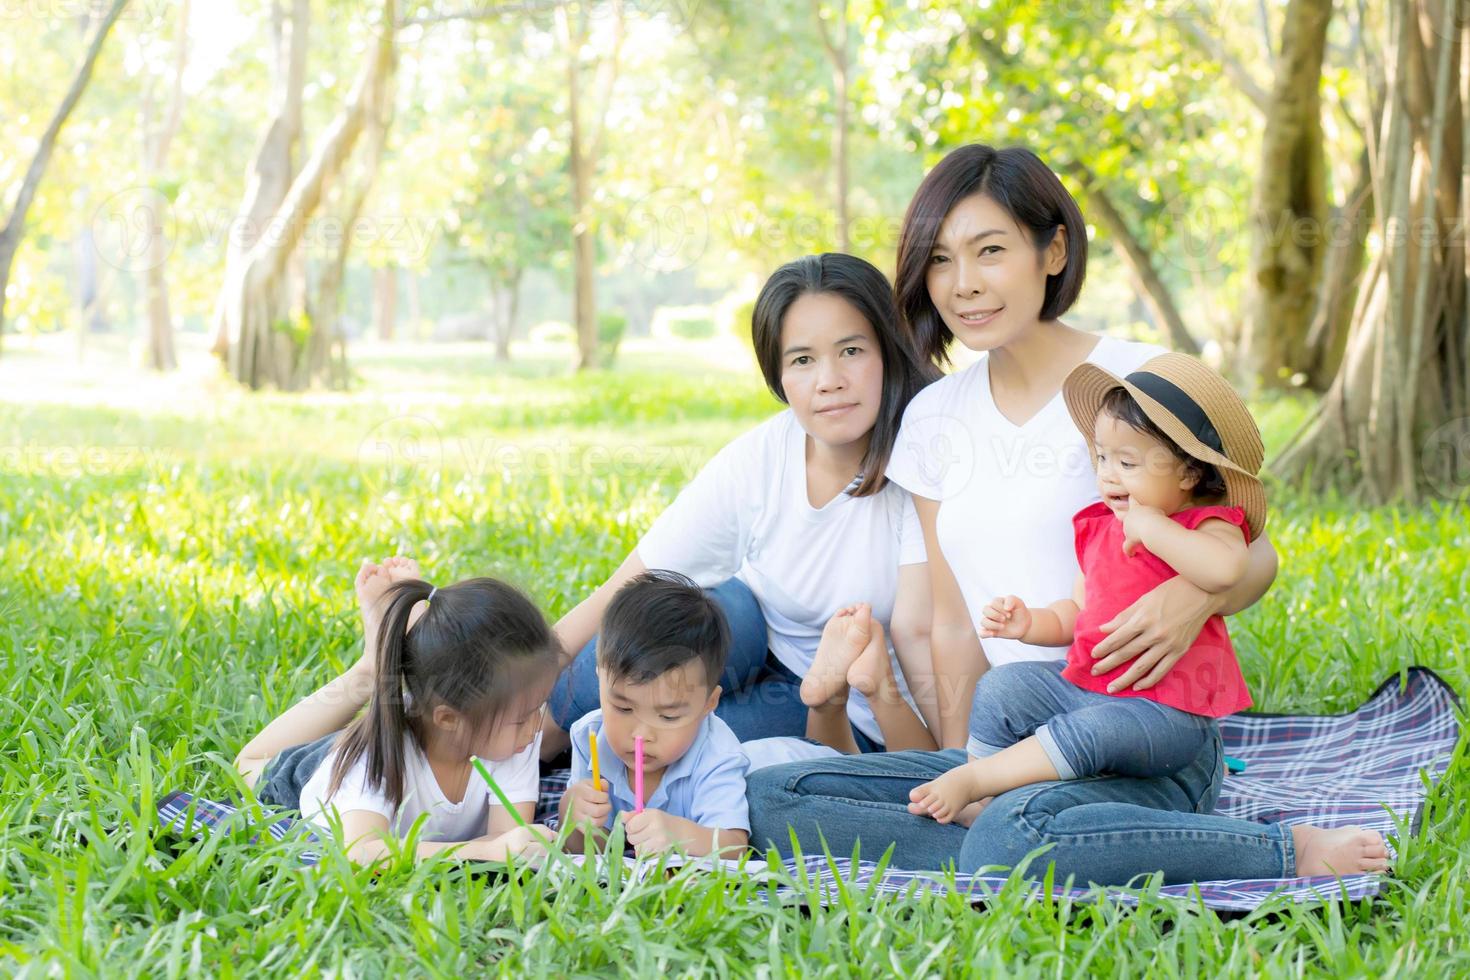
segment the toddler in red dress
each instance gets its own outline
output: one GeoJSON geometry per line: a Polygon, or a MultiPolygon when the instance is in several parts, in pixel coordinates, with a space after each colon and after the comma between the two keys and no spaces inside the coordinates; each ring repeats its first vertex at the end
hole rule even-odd
{"type": "Polygon", "coordinates": [[[1093,454],[1101,499],[1073,516],[1079,573],[1072,596],[1036,609],[1013,595],[993,599],[982,613],[979,636],[1014,638],[1035,646],[1069,646],[1065,661],[1020,662],[997,666],[981,676],[973,706],[967,762],[912,791],[909,811],[949,823],[970,803],[1028,784],[1108,773],[1141,777],[1167,776],[1194,761],[1209,738],[1218,738],[1216,719],[1252,704],[1222,617],[1210,617],[1194,643],[1160,683],[1146,690],[1109,690],[1126,665],[1094,677],[1091,651],[1103,637],[1101,626],[1164,581],[1180,574],[1204,591],[1221,592],[1233,587],[1246,572],[1249,544],[1266,522],[1266,496],[1257,474],[1265,451],[1249,410],[1226,381],[1199,361],[1176,353],[1152,359],[1124,379],[1086,362],[1069,375],[1062,389],[1069,409],[1093,454]]]}

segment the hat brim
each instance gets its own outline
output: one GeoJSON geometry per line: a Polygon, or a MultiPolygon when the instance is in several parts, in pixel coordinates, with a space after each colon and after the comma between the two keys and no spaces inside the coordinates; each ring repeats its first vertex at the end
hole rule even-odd
{"type": "Polygon", "coordinates": [[[1219,470],[1226,485],[1226,505],[1240,507],[1245,515],[1251,540],[1257,538],[1266,526],[1267,508],[1264,486],[1258,476],[1245,470],[1221,453],[1206,445],[1172,413],[1134,385],[1095,364],[1083,362],[1069,374],[1063,385],[1064,400],[1075,424],[1086,441],[1090,455],[1095,453],[1094,432],[1097,416],[1108,393],[1117,388],[1123,388],[1135,399],[1146,416],[1191,457],[1214,466],[1219,470]]]}

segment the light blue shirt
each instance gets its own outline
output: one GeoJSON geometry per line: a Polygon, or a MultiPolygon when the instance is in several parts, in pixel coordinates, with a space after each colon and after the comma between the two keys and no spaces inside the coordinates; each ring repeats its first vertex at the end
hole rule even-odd
{"type": "MultiPolygon", "coordinates": [[[[749,763],[737,737],[725,722],[711,713],[705,718],[687,753],[666,768],[659,785],[644,802],[647,808],[660,810],[710,828],[750,831],[745,778],[749,763]]],[[[570,731],[572,750],[571,782],[591,779],[588,733],[597,732],[600,775],[607,781],[614,819],[619,813],[634,812],[632,773],[611,747],[603,731],[602,710],[594,710],[573,724],[570,731]]]]}

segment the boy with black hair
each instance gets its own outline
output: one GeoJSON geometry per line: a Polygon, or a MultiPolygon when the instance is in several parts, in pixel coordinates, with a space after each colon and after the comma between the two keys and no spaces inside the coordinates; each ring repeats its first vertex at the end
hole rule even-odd
{"type": "Polygon", "coordinates": [[[639,855],[677,848],[690,855],[734,856],[747,847],[750,828],[744,781],[749,763],[733,731],[713,713],[722,692],[719,682],[730,644],[729,627],[719,606],[689,578],[669,571],[649,571],[632,579],[617,592],[603,616],[596,654],[601,706],[571,727],[572,775],[561,805],[561,819],[578,825],[569,846],[579,846],[581,832],[606,830],[615,816],[623,821],[627,842],[639,855]],[[637,810],[635,764],[639,739],[643,758],[642,811],[637,810]],[[600,780],[593,782],[589,739],[596,739],[600,780]]]}

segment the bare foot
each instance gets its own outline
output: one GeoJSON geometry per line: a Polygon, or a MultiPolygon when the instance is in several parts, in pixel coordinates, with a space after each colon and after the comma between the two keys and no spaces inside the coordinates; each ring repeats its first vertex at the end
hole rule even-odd
{"type": "Polygon", "coordinates": [[[361,614],[364,634],[364,651],[360,664],[370,670],[376,663],[376,648],[383,611],[381,599],[391,583],[389,572],[384,565],[364,559],[355,578],[355,589],[361,614]]]}
{"type": "Polygon", "coordinates": [[[393,583],[409,580],[422,578],[420,567],[417,561],[411,558],[400,556],[393,556],[383,561],[383,567],[388,571],[390,578],[393,583]]]}
{"type": "Polygon", "coordinates": [[[848,669],[846,679],[849,686],[867,697],[872,697],[879,691],[882,683],[893,678],[892,662],[889,657],[887,642],[881,622],[875,619],[871,623],[871,636],[861,653],[848,669]]]}
{"type": "Polygon", "coordinates": [[[942,824],[955,821],[967,807],[982,798],[978,787],[978,761],[971,760],[945,773],[936,779],[914,788],[910,793],[909,812],[922,816],[930,816],[942,824]]]}
{"type": "Polygon", "coordinates": [[[801,684],[801,696],[803,703],[809,707],[822,705],[846,693],[848,670],[863,652],[872,635],[871,611],[868,604],[864,603],[838,611],[826,624],[813,662],[801,684]]]}
{"type": "MultiPolygon", "coordinates": [[[[414,559],[402,556],[394,556],[384,560],[383,565],[387,572],[392,583],[396,584],[400,582],[412,580],[421,580],[423,576],[418,562],[414,559]]],[[[420,602],[415,604],[414,608],[410,611],[407,628],[411,630],[427,609],[427,604],[420,602]]]]}
{"type": "Polygon", "coordinates": [[[966,805],[954,819],[954,824],[968,828],[971,827],[982,811],[994,799],[992,795],[966,805]]]}
{"type": "Polygon", "coordinates": [[[1389,866],[1389,855],[1383,838],[1378,832],[1357,827],[1327,829],[1306,825],[1291,827],[1296,851],[1296,874],[1301,877],[1329,875],[1343,876],[1357,874],[1385,872],[1389,866]]]}

